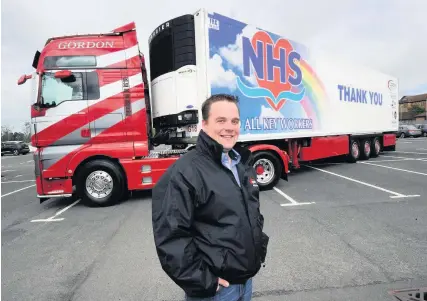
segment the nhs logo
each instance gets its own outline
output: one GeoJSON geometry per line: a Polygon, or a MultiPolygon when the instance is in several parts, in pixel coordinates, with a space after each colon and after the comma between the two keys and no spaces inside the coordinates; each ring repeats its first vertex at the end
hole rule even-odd
{"type": "Polygon", "coordinates": [[[211,29],[218,30],[220,29],[220,25],[219,20],[217,20],[213,18],[209,18],[209,28],[211,29]]]}

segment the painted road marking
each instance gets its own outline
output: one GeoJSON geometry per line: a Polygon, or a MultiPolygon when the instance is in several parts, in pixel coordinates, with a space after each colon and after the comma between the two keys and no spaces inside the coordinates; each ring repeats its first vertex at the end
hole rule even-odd
{"type": "Polygon", "coordinates": [[[422,157],[414,158],[406,157],[396,156],[386,155],[382,155],[382,157],[398,158],[412,160],[418,161],[422,161],[427,159],[427,157],[422,157]]]}
{"type": "Polygon", "coordinates": [[[29,188],[36,186],[35,184],[33,185],[32,185],[16,190],[3,195],[0,196],[3,197],[4,197],[15,193],[29,188]]]}
{"type": "Polygon", "coordinates": [[[425,152],[415,152],[399,151],[394,152],[396,153],[411,154],[416,154],[427,155],[427,153],[425,152]]]}
{"type": "Polygon", "coordinates": [[[302,205],[315,204],[315,202],[301,202],[301,203],[296,201],[291,197],[279,189],[275,187],[273,187],[274,190],[280,194],[289,201],[291,202],[289,203],[280,204],[280,205],[285,207],[286,206],[298,206],[302,205]]]}
{"type": "Polygon", "coordinates": [[[55,218],[58,216],[63,213],[67,210],[74,206],[81,201],[79,200],[76,201],[64,208],[59,211],[53,216],[46,219],[41,219],[31,220],[31,222],[47,222],[62,221],[65,219],[63,218],[55,218]]]}
{"type": "Polygon", "coordinates": [[[396,162],[411,161],[417,160],[418,159],[406,158],[404,159],[394,159],[378,160],[371,160],[374,162],[396,162]]]}
{"type": "Polygon", "coordinates": [[[351,181],[370,187],[376,189],[386,192],[393,195],[389,197],[392,198],[405,198],[414,197],[418,197],[421,195],[406,195],[389,190],[375,185],[364,182],[348,177],[335,173],[321,169],[311,166],[307,165],[303,165],[313,169],[326,173],[345,179],[351,181]]]}
{"type": "Polygon", "coordinates": [[[16,183],[32,182],[36,181],[34,180],[12,180],[14,181],[9,181],[1,182],[1,184],[16,183]]]}
{"type": "Polygon", "coordinates": [[[369,165],[381,167],[390,169],[400,171],[411,173],[427,176],[427,173],[418,172],[404,169],[398,168],[387,166],[376,164],[368,162],[357,162],[357,163],[369,165]]]}

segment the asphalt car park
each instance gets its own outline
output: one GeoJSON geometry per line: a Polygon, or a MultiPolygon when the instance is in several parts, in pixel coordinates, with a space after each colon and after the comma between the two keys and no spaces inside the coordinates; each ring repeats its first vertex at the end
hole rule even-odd
{"type": "MultiPolygon", "coordinates": [[[[339,159],[304,164],[300,170],[290,173],[288,182],[282,180],[273,190],[261,192],[261,210],[265,217],[265,231],[270,237],[266,265],[254,279],[254,300],[392,300],[390,291],[427,286],[427,152],[427,138],[399,138],[396,152],[383,152],[378,158],[351,164],[339,159]]],[[[87,208],[74,199],[54,199],[40,204],[36,196],[31,155],[2,158],[2,292],[4,300],[183,300],[183,293],[165,274],[160,267],[154,247],[151,226],[151,205],[150,192],[137,192],[128,200],[116,206],[104,208],[87,208]]]]}

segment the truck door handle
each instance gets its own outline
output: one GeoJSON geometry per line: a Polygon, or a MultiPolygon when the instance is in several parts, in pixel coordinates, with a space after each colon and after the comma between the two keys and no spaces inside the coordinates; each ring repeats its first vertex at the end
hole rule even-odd
{"type": "Polygon", "coordinates": [[[83,128],[81,131],[81,137],[87,138],[91,137],[91,132],[89,128],[83,128]]]}

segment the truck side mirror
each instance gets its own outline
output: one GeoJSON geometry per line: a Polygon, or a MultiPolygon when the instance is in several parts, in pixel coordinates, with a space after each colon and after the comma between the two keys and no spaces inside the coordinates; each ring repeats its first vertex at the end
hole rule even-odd
{"type": "Polygon", "coordinates": [[[18,85],[21,85],[25,83],[27,79],[31,79],[32,77],[32,75],[22,75],[18,80],[18,85]]]}

